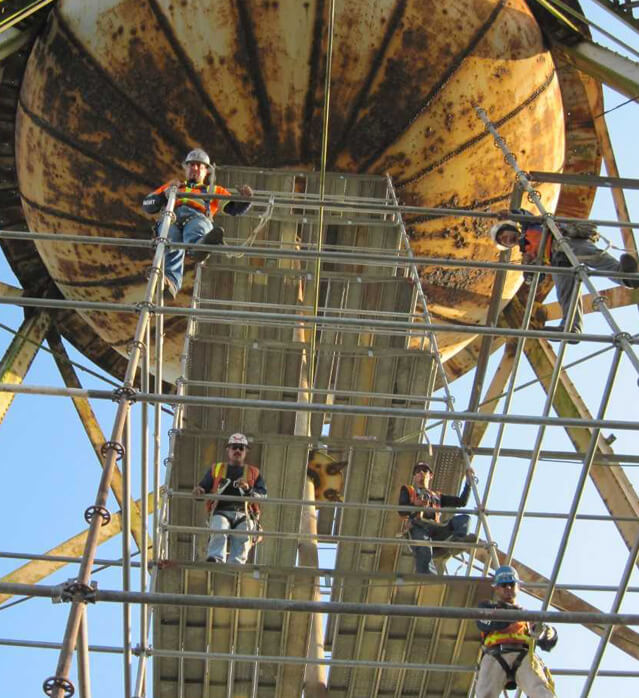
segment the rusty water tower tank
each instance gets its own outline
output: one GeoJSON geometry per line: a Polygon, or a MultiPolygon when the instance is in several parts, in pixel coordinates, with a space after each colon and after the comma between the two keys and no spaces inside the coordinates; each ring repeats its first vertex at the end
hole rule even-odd
{"type": "MultiPolygon", "coordinates": [[[[139,208],[142,197],[175,174],[187,149],[203,146],[217,163],[318,169],[328,3],[312,0],[249,1],[245,0],[59,0],[29,56],[21,87],[16,124],[16,156],[20,197],[29,229],[90,235],[149,236],[150,221],[139,208]]],[[[514,178],[476,116],[472,104],[483,106],[512,147],[522,167],[529,170],[596,169],[592,150],[575,158],[566,144],[570,114],[563,108],[566,99],[589,114],[586,98],[568,83],[579,83],[564,65],[560,70],[546,47],[538,24],[525,0],[350,0],[337,0],[330,119],[329,168],[350,172],[391,173],[404,204],[483,208],[506,207],[514,178]]],[[[148,251],[37,242],[38,253],[62,295],[68,299],[135,301],[141,297],[148,251]]],[[[434,318],[452,325],[439,339],[446,358],[460,351],[470,338],[454,331],[455,324],[480,323],[486,316],[492,280],[490,272],[430,268],[421,270],[434,318]]],[[[496,256],[484,222],[448,217],[428,220],[408,219],[416,254],[494,260],[496,256]]],[[[135,327],[133,316],[82,312],[83,321],[105,342],[123,354],[135,327]]],[[[573,215],[587,215],[591,201],[588,191],[563,206],[573,215]]],[[[177,367],[183,324],[170,324],[169,350],[177,367]]],[[[561,197],[559,186],[541,185],[544,204],[553,210],[561,197]]],[[[519,273],[508,275],[504,303],[520,285],[519,273]]],[[[187,274],[185,289],[189,290],[193,279],[187,274]]],[[[187,305],[187,293],[177,299],[187,305]]]]}

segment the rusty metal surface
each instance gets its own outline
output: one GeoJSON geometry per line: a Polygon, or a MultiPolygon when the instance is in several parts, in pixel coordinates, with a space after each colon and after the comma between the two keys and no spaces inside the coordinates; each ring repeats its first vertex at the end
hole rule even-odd
{"type": "MultiPolygon", "coordinates": [[[[145,192],[175,174],[175,167],[189,146],[204,145],[219,163],[317,167],[323,82],[325,3],[283,0],[278,3],[233,2],[182,4],[160,1],[111,0],[93,4],[64,0],[56,7],[27,64],[18,110],[16,141],[20,194],[30,228],[87,234],[148,235],[149,220],[141,215],[139,204],[145,192]]],[[[459,0],[454,3],[380,0],[374,3],[338,3],[331,103],[330,166],[341,170],[391,172],[404,202],[484,208],[505,204],[513,178],[474,118],[471,103],[480,103],[499,124],[526,169],[552,170],[571,163],[565,145],[560,79],[527,3],[459,0]]],[[[66,298],[134,299],[140,296],[146,255],[37,245],[51,277],[66,298]]],[[[427,269],[424,278],[435,315],[454,323],[480,321],[486,312],[491,282],[484,274],[427,269]]],[[[486,236],[487,225],[443,218],[429,221],[410,220],[416,252],[426,254],[494,259],[496,255],[486,236]]],[[[106,343],[121,350],[130,335],[132,319],[94,314],[83,318],[106,343]]],[[[469,339],[453,332],[439,338],[447,356],[454,354],[469,339]]],[[[552,206],[560,191],[555,184],[543,189],[545,203],[552,206]]],[[[515,273],[507,282],[508,297],[516,290],[520,280],[515,273]]],[[[186,305],[190,285],[187,272],[186,292],[177,299],[186,305]]]]}

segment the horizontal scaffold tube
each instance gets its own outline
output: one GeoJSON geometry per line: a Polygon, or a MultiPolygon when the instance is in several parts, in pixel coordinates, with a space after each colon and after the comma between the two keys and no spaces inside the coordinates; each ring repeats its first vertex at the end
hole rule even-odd
{"type": "MultiPolygon", "coordinates": [[[[322,259],[327,262],[340,262],[366,266],[410,266],[414,264],[428,266],[440,266],[446,268],[462,268],[538,272],[563,275],[570,275],[576,273],[569,267],[555,267],[547,265],[541,265],[418,256],[410,258],[403,254],[359,252],[354,248],[350,251],[329,248],[321,251],[294,247],[265,247],[253,246],[249,248],[242,244],[234,245],[225,243],[225,246],[213,247],[208,254],[215,255],[240,252],[246,257],[306,260],[322,259]]],[[[31,233],[19,231],[0,231],[0,239],[17,240],[39,240],[57,243],[66,243],[128,247],[154,249],[154,242],[150,240],[140,240],[136,238],[120,238],[108,236],[88,236],[47,233],[31,233]]],[[[588,269],[589,275],[594,277],[617,278],[624,278],[628,275],[621,272],[602,271],[588,269]]],[[[197,249],[198,243],[182,243],[167,241],[165,246],[169,248],[190,250],[197,249]]],[[[268,274],[268,270],[260,269],[261,273],[268,274]]],[[[311,269],[304,274],[314,274],[311,269]]]]}
{"type": "MultiPolygon", "coordinates": [[[[428,410],[413,408],[362,406],[356,405],[334,405],[319,403],[276,401],[235,398],[182,396],[151,393],[135,392],[130,397],[131,401],[155,403],[168,403],[176,405],[204,405],[246,409],[250,408],[264,410],[317,412],[335,414],[351,414],[386,417],[429,418],[449,421],[453,420],[530,425],[543,424],[554,427],[596,427],[634,431],[639,429],[639,422],[608,419],[589,419],[527,415],[498,415],[467,412],[428,410]]],[[[117,400],[114,391],[34,386],[19,384],[0,384],[0,392],[79,398],[117,400]]]]}
{"type": "MultiPolygon", "coordinates": [[[[357,615],[438,618],[458,620],[473,620],[522,621],[568,624],[600,624],[639,626],[639,613],[614,613],[598,612],[510,610],[473,607],[468,608],[412,605],[404,604],[372,604],[348,602],[315,601],[269,598],[237,597],[151,592],[139,592],[95,589],[91,594],[91,601],[114,603],[124,602],[149,605],[236,609],[264,611],[319,613],[335,615],[357,615]]],[[[64,586],[21,584],[0,582],[0,594],[6,594],[60,599],[64,586]]]]}
{"type": "MultiPolygon", "coordinates": [[[[387,661],[281,656],[255,655],[174,650],[165,650],[157,648],[149,648],[143,651],[139,648],[134,648],[133,654],[159,657],[243,662],[252,662],[270,664],[319,664],[337,667],[352,667],[394,669],[394,668],[417,671],[472,672],[476,671],[476,665],[452,665],[428,663],[418,664],[405,662],[387,661]]],[[[6,639],[0,637],[0,646],[55,650],[61,648],[61,643],[6,639]]],[[[639,678],[639,671],[625,671],[606,670],[597,672],[599,677],[613,678],[639,678]]],[[[123,648],[114,646],[90,645],[88,651],[97,653],[122,654],[123,648]]],[[[565,669],[552,667],[552,675],[571,676],[588,676],[588,670],[565,669]]]]}
{"type": "MultiPolygon", "coordinates": [[[[290,498],[239,496],[220,494],[193,495],[192,492],[180,492],[169,489],[165,490],[168,497],[202,500],[223,501],[252,502],[263,504],[299,506],[308,506],[312,505],[318,508],[355,508],[359,510],[396,511],[400,508],[398,504],[386,504],[373,502],[314,500],[302,500],[290,498]]],[[[594,515],[583,514],[575,516],[578,519],[596,521],[622,521],[639,522],[639,517],[635,516],[618,517],[608,514],[594,515]]],[[[523,517],[531,518],[566,519],[569,514],[554,512],[524,512],[523,517]]],[[[476,508],[440,507],[439,512],[444,513],[454,513],[476,515],[480,511],[476,508]]],[[[503,510],[481,509],[488,516],[511,517],[519,514],[518,510],[503,510]]],[[[402,505],[401,510],[406,512],[411,511],[419,512],[423,511],[423,507],[402,505]]]]}
{"type": "MultiPolygon", "coordinates": [[[[201,322],[249,322],[254,324],[258,321],[270,322],[282,326],[289,324],[293,326],[313,325],[319,327],[329,326],[344,331],[395,331],[409,333],[414,338],[433,332],[453,332],[461,334],[501,337],[523,337],[537,339],[574,340],[575,334],[567,332],[554,332],[546,330],[527,330],[497,327],[440,324],[415,321],[381,320],[372,318],[328,317],[324,315],[310,315],[249,311],[155,306],[143,304],[123,304],[103,302],[59,300],[20,296],[0,296],[0,305],[16,305],[24,307],[59,309],[94,310],[123,313],[139,313],[143,311],[170,316],[194,317],[201,322]]],[[[619,339],[611,334],[595,334],[583,333],[579,335],[580,342],[595,342],[614,345],[619,339]]],[[[629,344],[639,344],[639,336],[632,336],[628,333],[622,333],[629,344]]]]}

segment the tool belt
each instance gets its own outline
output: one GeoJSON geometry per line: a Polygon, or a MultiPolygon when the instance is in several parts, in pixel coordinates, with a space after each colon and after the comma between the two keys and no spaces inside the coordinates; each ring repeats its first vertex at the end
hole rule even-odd
{"type": "Polygon", "coordinates": [[[504,644],[506,643],[490,647],[482,646],[482,652],[493,657],[499,663],[506,675],[507,682],[505,686],[506,690],[513,690],[517,688],[516,677],[516,673],[526,656],[530,652],[528,645],[518,644],[504,644]],[[518,654],[511,666],[501,655],[510,653],[518,653],[518,654]]]}

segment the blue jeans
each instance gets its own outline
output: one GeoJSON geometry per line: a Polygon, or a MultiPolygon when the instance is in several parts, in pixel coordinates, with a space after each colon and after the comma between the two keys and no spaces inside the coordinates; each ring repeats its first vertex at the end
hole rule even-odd
{"type": "MultiPolygon", "coordinates": [[[[421,524],[414,523],[409,531],[410,538],[414,540],[423,540],[442,541],[468,535],[470,516],[466,514],[456,514],[444,525],[422,521],[421,524]]],[[[416,572],[424,574],[437,574],[437,570],[433,561],[433,548],[425,546],[411,546],[415,558],[416,572]]]]}
{"type": "MultiPolygon", "coordinates": [[[[619,261],[606,252],[597,247],[588,239],[571,238],[567,241],[579,262],[593,269],[617,272],[621,270],[619,261]]],[[[569,309],[570,301],[574,283],[573,277],[566,275],[558,275],[552,274],[558,299],[563,314],[562,327],[569,309]]],[[[583,332],[583,309],[581,299],[579,297],[573,322],[570,331],[577,333],[583,332]]],[[[559,252],[552,255],[551,263],[555,266],[570,266],[564,254],[559,252]]],[[[611,279],[616,283],[622,283],[622,279],[611,279]]]]}
{"type": "MultiPolygon", "coordinates": [[[[252,536],[229,535],[223,532],[218,532],[210,536],[207,552],[207,557],[211,557],[220,562],[227,562],[237,564],[245,564],[252,545],[252,536]],[[227,538],[230,538],[230,550],[227,561],[227,538]]],[[[254,527],[251,518],[246,516],[244,511],[225,510],[224,514],[220,513],[214,513],[210,520],[209,525],[211,529],[236,530],[252,531],[254,527]]]]}
{"type": "MultiPolygon", "coordinates": [[[[213,228],[213,223],[204,215],[187,206],[181,206],[175,209],[176,221],[169,226],[168,239],[172,242],[197,243],[213,228]],[[189,218],[188,223],[184,224],[184,221],[189,218]]],[[[182,287],[183,269],[185,249],[170,249],[165,252],[165,276],[175,283],[178,290],[182,287]]]]}

